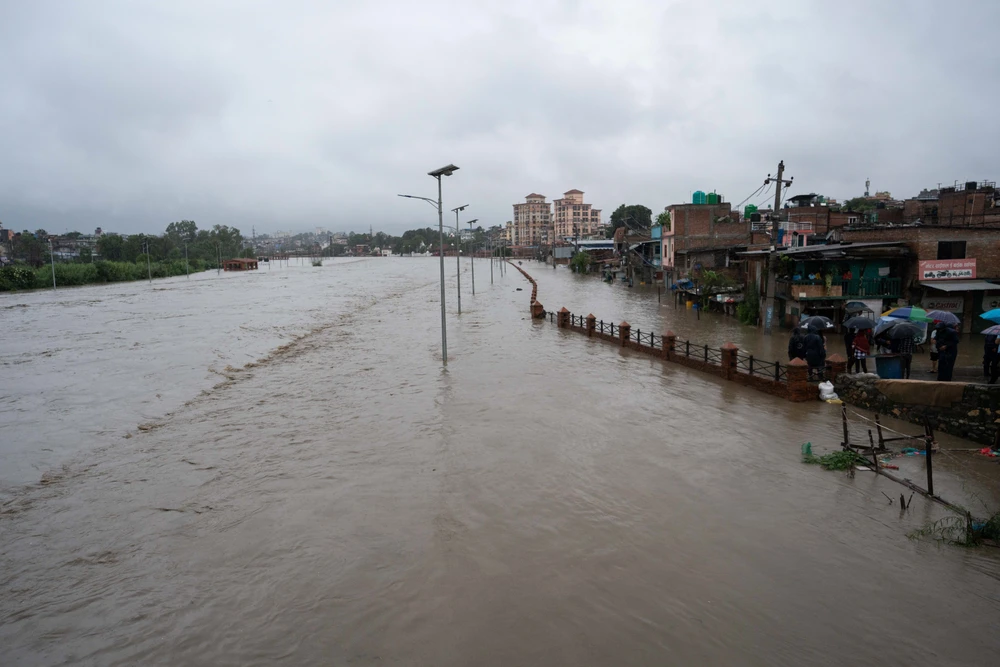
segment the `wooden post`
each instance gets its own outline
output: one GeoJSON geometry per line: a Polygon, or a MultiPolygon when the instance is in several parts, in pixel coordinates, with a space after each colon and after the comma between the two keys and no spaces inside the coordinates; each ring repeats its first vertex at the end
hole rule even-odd
{"type": "Polygon", "coordinates": [[[933,431],[927,419],[925,417],[925,444],[926,462],[927,484],[927,491],[929,496],[934,496],[932,465],[933,439],[934,439],[933,431]]]}
{"type": "Polygon", "coordinates": [[[875,413],[875,420],[878,437],[879,447],[880,451],[885,449],[885,443],[883,434],[882,430],[882,426],[880,422],[880,417],[878,413],[875,413]]]}
{"type": "Polygon", "coordinates": [[[849,450],[850,448],[849,432],[847,410],[846,404],[842,404],[842,416],[843,440],[842,445],[844,450],[849,450]]]}

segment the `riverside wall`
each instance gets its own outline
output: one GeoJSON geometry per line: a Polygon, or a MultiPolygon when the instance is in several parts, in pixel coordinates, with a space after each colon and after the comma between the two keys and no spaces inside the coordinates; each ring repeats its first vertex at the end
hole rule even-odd
{"type": "Polygon", "coordinates": [[[674,332],[668,331],[661,334],[635,329],[627,322],[616,324],[597,319],[592,313],[585,316],[574,314],[564,307],[557,312],[547,312],[537,300],[537,283],[525,270],[509,261],[532,285],[530,306],[533,319],[549,319],[561,329],[599,340],[608,344],[658,358],[665,363],[676,364],[796,402],[818,400],[818,386],[808,381],[808,366],[804,361],[796,359],[786,364],[757,360],[742,351],[734,343],[726,343],[718,349],[679,339],[674,332]]]}
{"type": "Polygon", "coordinates": [[[926,419],[934,429],[986,445],[994,445],[1000,426],[1000,385],[969,384],[952,382],[934,382],[914,380],[884,380],[873,374],[844,375],[838,375],[834,383],[839,397],[852,405],[914,423],[923,424],[926,419]]]}

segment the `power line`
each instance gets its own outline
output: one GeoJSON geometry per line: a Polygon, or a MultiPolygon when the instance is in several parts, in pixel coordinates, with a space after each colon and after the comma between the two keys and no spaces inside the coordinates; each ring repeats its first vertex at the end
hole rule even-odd
{"type": "Polygon", "coordinates": [[[738,209],[749,200],[756,195],[765,187],[769,184],[765,181],[758,189],[749,195],[742,201],[738,204],[737,204],[735,208],[738,209]]]}

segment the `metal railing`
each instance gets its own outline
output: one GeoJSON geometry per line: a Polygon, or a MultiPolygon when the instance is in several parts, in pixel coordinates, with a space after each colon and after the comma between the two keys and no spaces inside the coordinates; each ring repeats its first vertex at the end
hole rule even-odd
{"type": "MultiPolygon", "coordinates": [[[[839,286],[840,294],[833,297],[868,297],[891,298],[900,296],[901,278],[891,277],[889,278],[865,278],[845,280],[835,280],[830,283],[831,288],[839,286]]],[[[776,291],[779,296],[797,298],[800,291],[795,288],[802,286],[826,286],[825,281],[820,279],[811,279],[791,280],[786,278],[777,280],[777,287],[776,291]]],[[[808,298],[827,298],[826,294],[808,298]]]]}
{"type": "Polygon", "coordinates": [[[738,352],[736,365],[737,371],[755,377],[767,378],[779,382],[787,382],[787,365],[783,366],[779,361],[770,362],[758,360],[754,355],[738,352]]]}
{"type": "Polygon", "coordinates": [[[638,329],[636,329],[630,333],[631,340],[640,345],[644,345],[654,349],[662,349],[662,337],[657,335],[652,332],[645,333],[638,329]]]}

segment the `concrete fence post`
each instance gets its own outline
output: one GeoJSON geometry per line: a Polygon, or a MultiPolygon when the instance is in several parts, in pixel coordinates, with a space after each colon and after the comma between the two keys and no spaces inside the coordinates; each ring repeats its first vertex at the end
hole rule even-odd
{"type": "Polygon", "coordinates": [[[534,319],[541,319],[545,317],[545,310],[542,304],[536,300],[531,303],[531,317],[534,319]]]}
{"type": "Polygon", "coordinates": [[[586,325],[587,333],[588,337],[593,337],[596,329],[596,318],[591,312],[586,318],[586,325]]]}
{"type": "Polygon", "coordinates": [[[818,387],[809,383],[808,378],[808,365],[804,360],[796,358],[787,364],[787,399],[794,402],[801,402],[818,399],[818,387]]]}
{"type": "Polygon", "coordinates": [[[669,361],[673,361],[675,355],[676,335],[672,330],[668,330],[662,337],[663,343],[663,355],[665,360],[669,361]]]}
{"type": "Polygon", "coordinates": [[[570,312],[567,308],[563,307],[558,311],[557,316],[557,320],[559,328],[569,328],[570,324],[570,312]]]}
{"type": "Polygon", "coordinates": [[[621,347],[628,347],[628,343],[630,339],[630,332],[631,328],[630,324],[626,321],[622,321],[619,326],[619,336],[621,344],[621,347]]]}
{"type": "Polygon", "coordinates": [[[722,377],[727,380],[732,380],[737,372],[737,366],[738,346],[728,342],[721,346],[721,355],[722,377]]]}
{"type": "Polygon", "coordinates": [[[847,361],[845,357],[839,354],[834,354],[826,358],[827,379],[831,382],[835,382],[837,376],[846,373],[847,361]]]}

